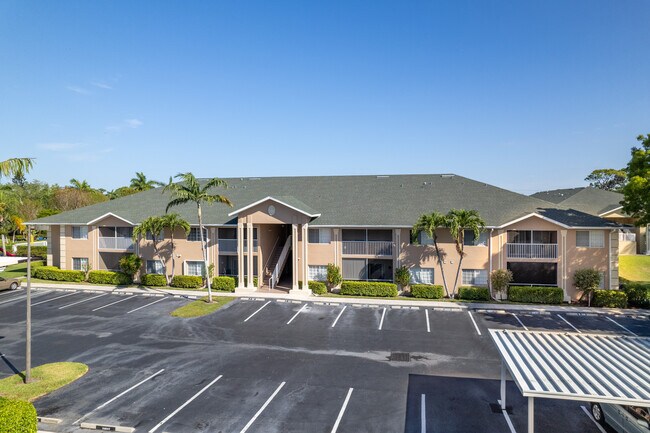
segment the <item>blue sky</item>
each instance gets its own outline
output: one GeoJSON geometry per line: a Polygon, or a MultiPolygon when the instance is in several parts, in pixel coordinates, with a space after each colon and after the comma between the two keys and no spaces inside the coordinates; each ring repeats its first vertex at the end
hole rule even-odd
{"type": "Polygon", "coordinates": [[[206,177],[452,172],[524,193],[585,184],[582,179],[594,168],[625,166],[637,135],[650,132],[650,4],[647,0],[469,1],[202,1],[71,1],[41,2],[2,0],[0,4],[0,158],[29,155],[38,159],[30,177],[65,185],[71,177],[88,180],[93,186],[111,189],[127,183],[137,170],[159,181],[184,170],[206,177]]]}

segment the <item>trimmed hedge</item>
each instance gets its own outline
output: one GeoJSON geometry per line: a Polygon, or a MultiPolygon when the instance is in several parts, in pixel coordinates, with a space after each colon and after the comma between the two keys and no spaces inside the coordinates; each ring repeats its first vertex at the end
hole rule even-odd
{"type": "Polygon", "coordinates": [[[85,274],[83,271],[65,270],[60,270],[59,268],[52,266],[38,266],[33,273],[33,276],[40,279],[56,281],[73,282],[83,282],[85,279],[85,274]]]}
{"type": "Polygon", "coordinates": [[[8,399],[0,397],[0,432],[7,433],[37,433],[37,413],[32,403],[21,401],[8,399]]]}
{"type": "Polygon", "coordinates": [[[122,272],[118,272],[103,270],[93,270],[89,271],[87,281],[92,284],[99,284],[122,285],[128,285],[132,283],[132,278],[128,275],[122,272]]]}
{"type": "Polygon", "coordinates": [[[341,285],[340,294],[343,295],[364,296],[385,297],[396,297],[398,294],[397,285],[392,283],[382,282],[349,281],[343,281],[341,285]]]}
{"type": "Polygon", "coordinates": [[[487,287],[460,287],[458,293],[459,299],[468,300],[490,301],[490,295],[489,291],[487,287]]]}
{"type": "Polygon", "coordinates": [[[626,308],[628,303],[628,298],[626,293],[622,291],[618,290],[595,290],[592,302],[593,307],[625,308],[626,308]]]}
{"type": "Polygon", "coordinates": [[[621,285],[621,289],[627,294],[628,306],[636,308],[642,308],[646,309],[650,308],[650,283],[635,282],[631,282],[627,281],[621,285]]]}
{"type": "Polygon", "coordinates": [[[203,287],[203,278],[200,276],[196,276],[178,275],[173,277],[170,286],[177,288],[186,288],[195,289],[203,287]]]}
{"type": "MultiPolygon", "coordinates": [[[[32,257],[36,257],[40,258],[44,260],[47,258],[47,246],[31,246],[31,253],[32,257]]],[[[27,257],[27,245],[21,245],[16,247],[16,253],[18,256],[27,257]]]]}
{"type": "Polygon", "coordinates": [[[564,294],[562,289],[558,287],[526,286],[510,286],[508,290],[508,300],[514,302],[549,304],[560,304],[563,302],[564,294]]]}
{"type": "Polygon", "coordinates": [[[140,284],[144,286],[155,287],[167,286],[167,280],[165,275],[159,274],[143,274],[140,278],[140,284]]]}
{"type": "Polygon", "coordinates": [[[213,277],[211,288],[218,291],[234,292],[236,287],[236,278],[229,276],[219,276],[214,278],[213,277]]]}
{"type": "Polygon", "coordinates": [[[43,267],[44,265],[45,264],[41,261],[31,262],[31,277],[34,278],[35,278],[36,269],[39,267],[43,267]]]}
{"type": "Polygon", "coordinates": [[[327,292],[327,287],[325,283],[318,281],[308,281],[309,290],[310,288],[312,292],[312,293],[320,295],[322,294],[326,294],[327,292]]]}
{"type": "Polygon", "coordinates": [[[438,285],[415,284],[410,286],[411,295],[416,298],[437,299],[442,299],[444,296],[444,289],[442,285],[438,285]]]}

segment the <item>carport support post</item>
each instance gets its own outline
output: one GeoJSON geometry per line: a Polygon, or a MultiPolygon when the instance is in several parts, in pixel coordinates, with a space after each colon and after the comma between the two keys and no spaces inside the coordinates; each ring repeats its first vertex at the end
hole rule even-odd
{"type": "Polygon", "coordinates": [[[501,368],[500,391],[501,410],[506,410],[506,366],[504,361],[502,358],[501,368]]]}
{"type": "Polygon", "coordinates": [[[528,397],[528,433],[534,433],[534,398],[532,397],[528,397]]]}
{"type": "Polygon", "coordinates": [[[27,273],[26,302],[26,356],[25,379],[25,383],[29,383],[31,380],[31,225],[27,225],[27,273]]]}

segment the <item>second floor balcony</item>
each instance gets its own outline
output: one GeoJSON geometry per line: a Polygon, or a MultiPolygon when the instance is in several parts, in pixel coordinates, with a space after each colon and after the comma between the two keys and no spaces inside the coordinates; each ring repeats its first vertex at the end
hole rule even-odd
{"type": "Polygon", "coordinates": [[[556,259],[558,256],[557,251],[557,244],[545,243],[509,243],[506,245],[507,249],[507,258],[520,259],[556,259]]]}
{"type": "Polygon", "coordinates": [[[359,255],[382,256],[392,256],[393,252],[393,242],[389,241],[342,241],[342,253],[345,255],[359,255]]]}
{"type": "Polygon", "coordinates": [[[132,251],[134,248],[134,240],[130,237],[101,237],[101,235],[98,239],[98,248],[106,250],[121,250],[132,251]]]}

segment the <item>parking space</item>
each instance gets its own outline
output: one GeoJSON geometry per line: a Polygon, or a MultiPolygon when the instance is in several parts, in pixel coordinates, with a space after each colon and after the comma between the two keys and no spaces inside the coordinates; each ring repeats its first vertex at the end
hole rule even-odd
{"type": "Polygon", "coordinates": [[[607,316],[612,320],[616,322],[616,324],[620,325],[624,327],[631,332],[639,336],[646,337],[650,337],[650,318],[642,316],[635,317],[621,316],[607,316]]]}

